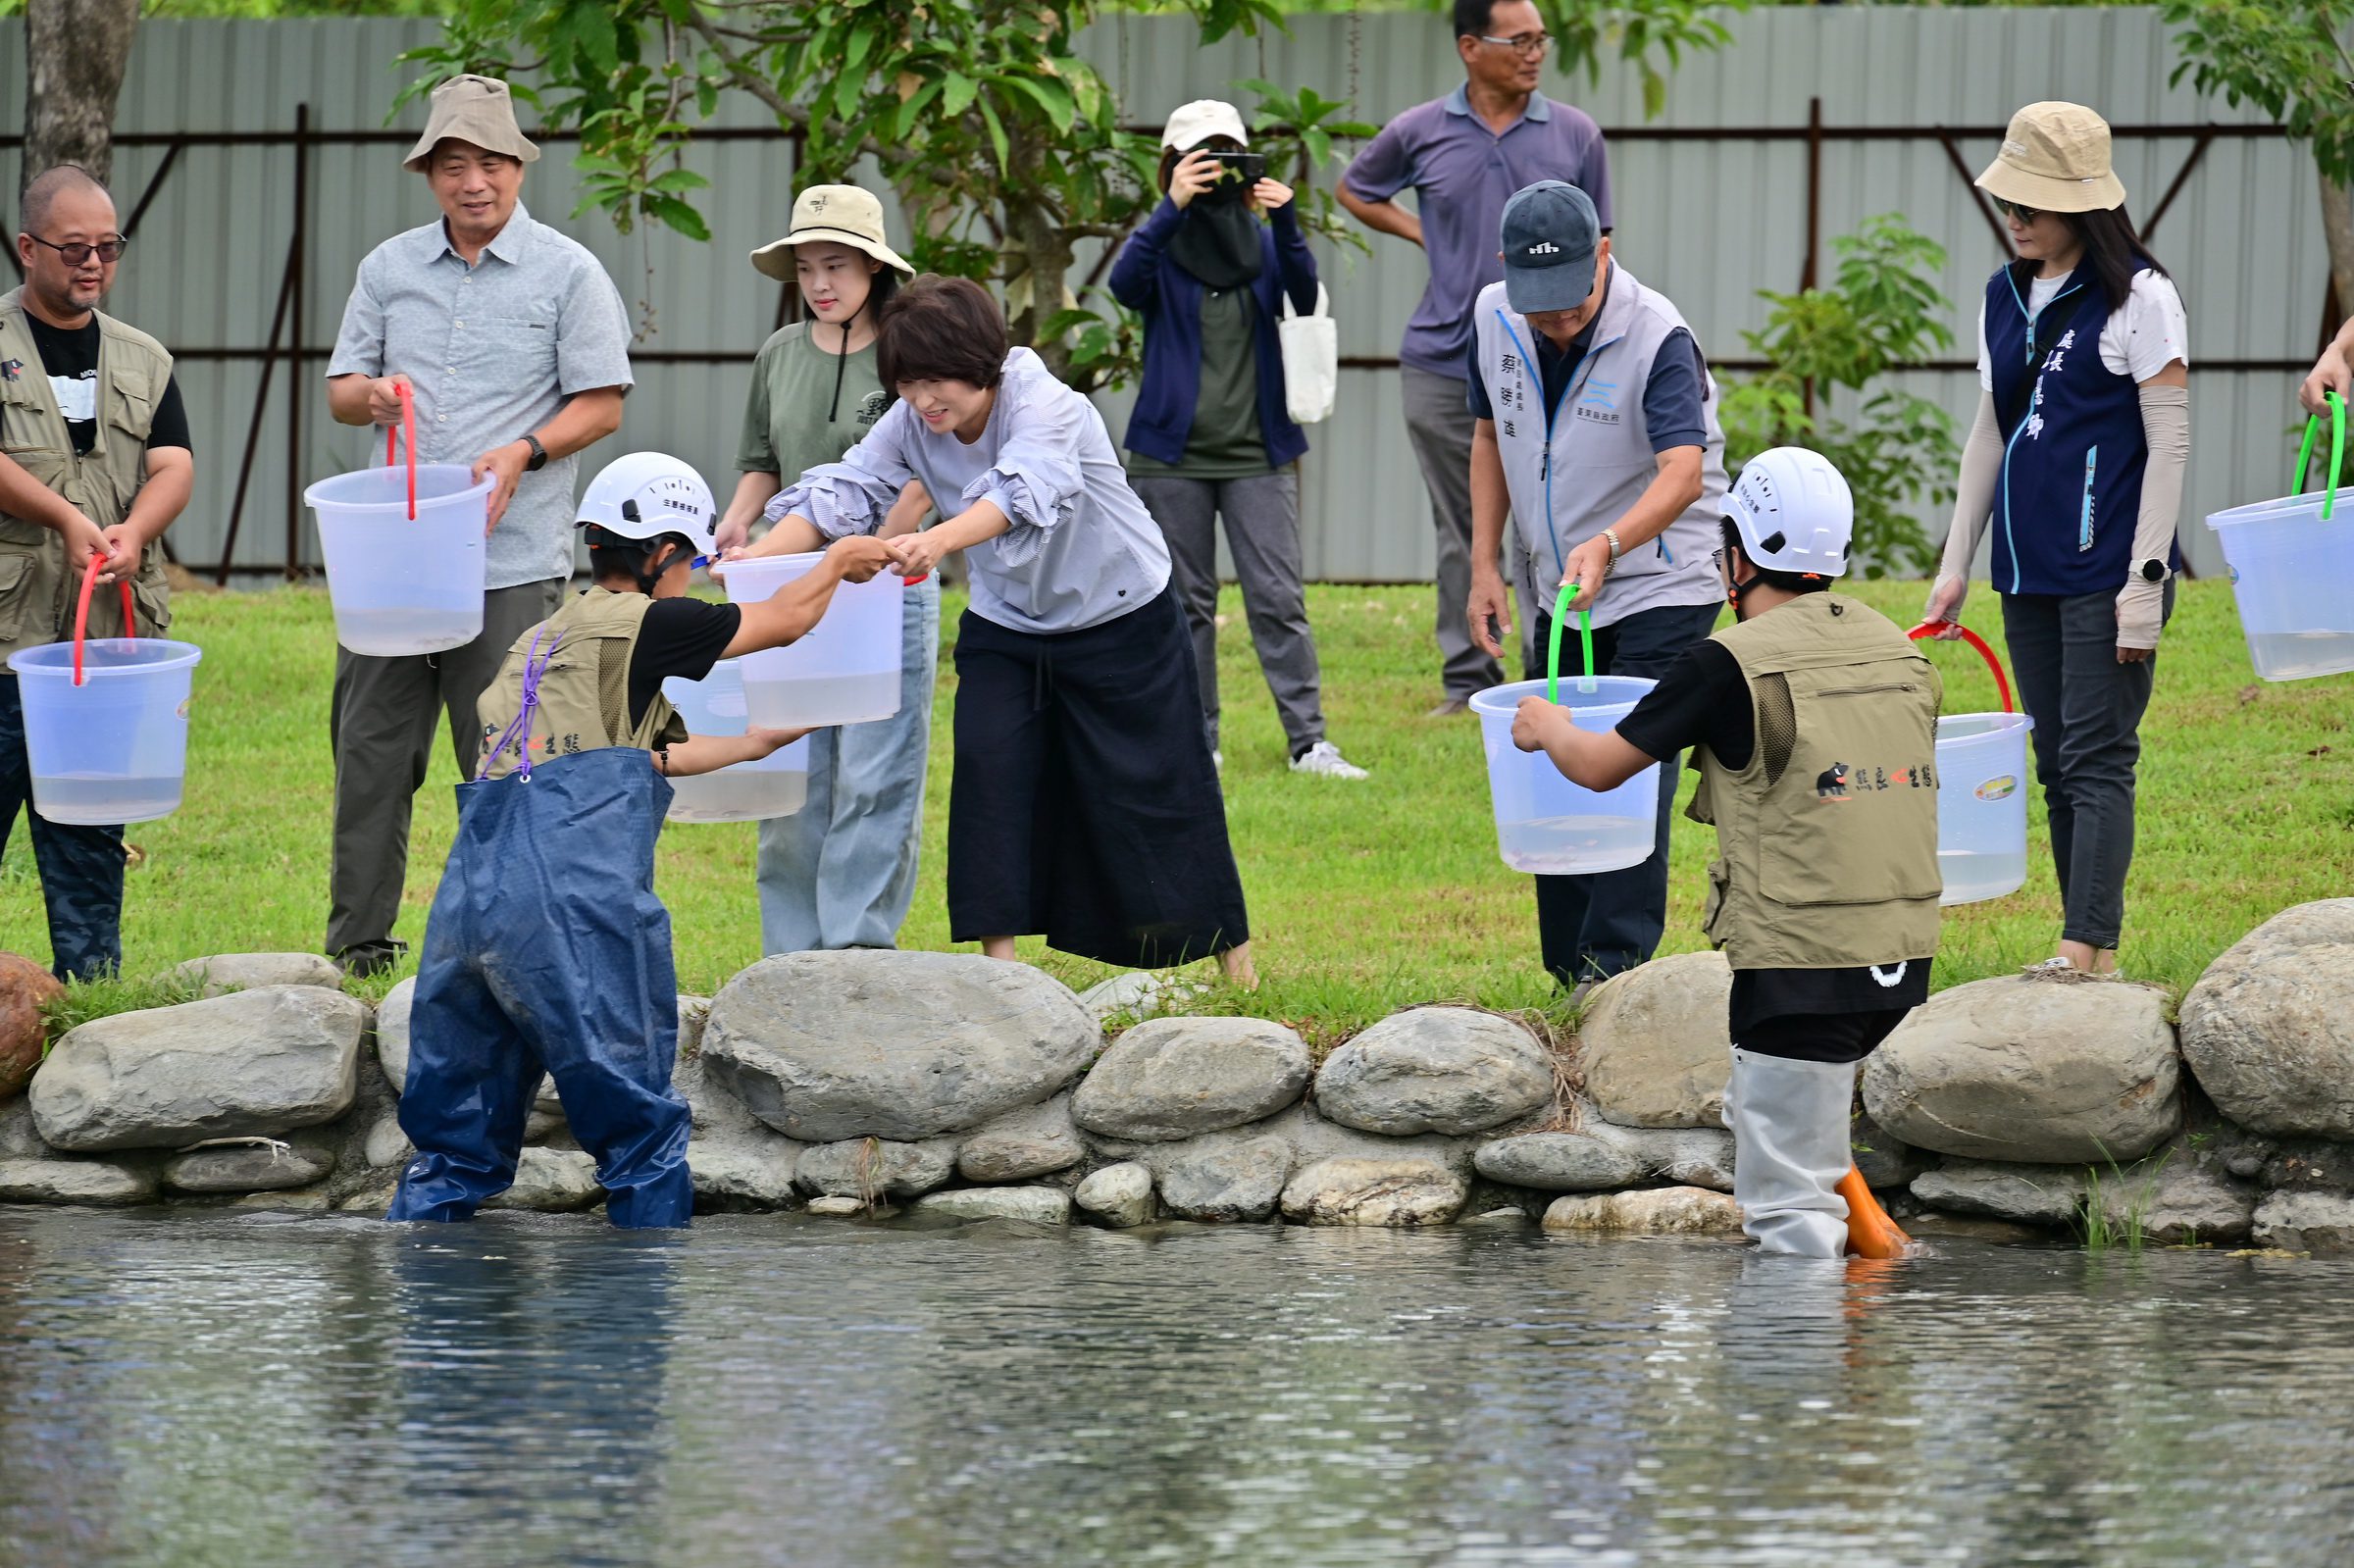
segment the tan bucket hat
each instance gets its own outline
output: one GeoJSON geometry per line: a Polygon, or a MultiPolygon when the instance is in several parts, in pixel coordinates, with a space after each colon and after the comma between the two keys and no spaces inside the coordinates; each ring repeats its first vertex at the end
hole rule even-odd
{"type": "Polygon", "coordinates": [[[2125,189],[2111,169],[2111,127],[2090,108],[2068,102],[2049,101],[2026,105],[2012,118],[1996,160],[1974,181],[1996,198],[2035,210],[2076,213],[2120,208],[2125,201],[2125,189]]]}
{"type": "Polygon", "coordinates": [[[871,192],[853,185],[831,184],[806,187],[795,199],[788,234],[749,253],[751,263],[761,274],[782,281],[795,280],[793,247],[803,242],[832,241],[853,248],[911,278],[915,270],[885,242],[884,213],[879,199],[871,192]]]}
{"type": "Polygon", "coordinates": [[[508,85],[501,80],[478,75],[466,74],[450,77],[432,90],[427,127],[403,162],[409,172],[424,172],[434,148],[443,139],[457,139],[529,163],[538,160],[539,148],[521,133],[508,85]]]}

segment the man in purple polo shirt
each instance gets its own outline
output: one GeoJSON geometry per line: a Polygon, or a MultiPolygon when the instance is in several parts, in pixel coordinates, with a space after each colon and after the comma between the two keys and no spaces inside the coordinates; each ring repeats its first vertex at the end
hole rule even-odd
{"type": "MultiPolygon", "coordinates": [[[[1541,65],[1552,42],[1531,0],[1455,0],[1453,21],[1467,81],[1447,97],[1416,106],[1392,120],[1353,162],[1337,190],[1340,203],[1368,228],[1420,245],[1428,254],[1429,279],[1401,344],[1403,401],[1408,434],[1430,497],[1437,539],[1436,633],[1443,660],[1443,697],[1432,718],[1463,712],[1472,693],[1503,681],[1502,666],[1471,641],[1463,613],[1471,582],[1470,466],[1473,426],[1466,370],[1471,308],[1481,289],[1503,278],[1497,243],[1504,207],[1513,192],[1545,178],[1573,183],[1591,197],[1606,234],[1612,224],[1602,130],[1587,114],[1536,92],[1541,65]],[[1410,186],[1416,193],[1416,213],[1396,206],[1392,197],[1410,186]]],[[[1534,626],[1535,614],[1524,608],[1522,626],[1534,626]]]]}

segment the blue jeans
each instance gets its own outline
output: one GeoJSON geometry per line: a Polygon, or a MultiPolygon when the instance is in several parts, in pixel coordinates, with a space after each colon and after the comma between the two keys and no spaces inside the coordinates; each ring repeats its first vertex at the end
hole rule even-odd
{"type": "Polygon", "coordinates": [[[0,668],[0,848],[4,848],[20,808],[28,816],[32,851],[39,876],[53,953],[52,972],[61,980],[93,978],[118,971],[121,963],[120,918],[125,886],[126,857],[123,827],[56,824],[30,810],[30,774],[18,678],[0,668]]]}
{"type": "MultiPolygon", "coordinates": [[[[1546,967],[1564,986],[1614,975],[1650,960],[1663,933],[1669,870],[1669,838],[1681,755],[1662,759],[1663,777],[1653,856],[1633,867],[1591,876],[1535,876],[1541,956],[1546,967]]],[[[1594,632],[1595,674],[1658,680],[1688,648],[1709,637],[1721,608],[1714,603],[1693,606],[1660,606],[1594,632]]],[[[1550,639],[1550,618],[1540,615],[1535,630],[1535,647],[1545,649],[1550,639]]],[[[1542,677],[1542,666],[1530,670],[1529,679],[1542,677]]]]}
{"type": "Polygon", "coordinates": [[[810,771],[806,803],[798,813],[759,824],[757,873],[764,949],[769,955],[808,950],[894,946],[912,898],[916,877],[939,638],[940,588],[936,576],[905,589],[902,631],[900,707],[891,719],[819,730],[809,735],[810,771]]]}

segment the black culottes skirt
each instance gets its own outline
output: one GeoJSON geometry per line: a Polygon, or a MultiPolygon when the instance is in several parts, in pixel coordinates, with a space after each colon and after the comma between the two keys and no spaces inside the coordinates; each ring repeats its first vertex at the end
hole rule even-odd
{"type": "Polygon", "coordinates": [[[1113,621],[1070,633],[1035,633],[1009,630],[965,611],[953,656],[958,677],[947,875],[951,940],[1040,934],[1057,950],[1113,964],[1151,968],[1203,959],[1248,939],[1247,917],[1215,769],[1202,725],[1192,640],[1175,595],[1165,589],[1151,602],[1113,621]]]}

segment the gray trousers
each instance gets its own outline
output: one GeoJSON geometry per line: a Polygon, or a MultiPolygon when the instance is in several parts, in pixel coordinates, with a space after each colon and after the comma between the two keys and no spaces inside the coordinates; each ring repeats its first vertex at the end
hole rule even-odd
{"type": "MultiPolygon", "coordinates": [[[[1445,696],[1461,700],[1504,680],[1503,668],[1471,641],[1466,615],[1471,573],[1471,514],[1469,473],[1474,421],[1468,407],[1466,382],[1406,365],[1401,368],[1403,405],[1408,437],[1430,499],[1437,545],[1436,634],[1441,656],[1445,696]]],[[[1523,660],[1527,657],[1534,611],[1525,593],[1518,593],[1523,660]]],[[[1508,577],[1517,584],[1520,574],[1513,571],[1508,577]]],[[[1508,555],[1516,547],[1507,540],[1508,555]]]]}
{"type": "Polygon", "coordinates": [[[390,942],[401,904],[414,795],[426,780],[434,732],[446,711],[460,780],[472,778],[483,743],[476,703],[518,637],[554,613],[562,600],[561,579],[487,590],[482,632],[472,642],[436,654],[378,657],[338,649],[330,719],[335,773],[330,913],[325,946],[331,955],[390,942]]]}
{"type": "Polygon", "coordinates": [[[1220,481],[1166,476],[1133,476],[1131,483],[1161,529],[1171,553],[1173,582],[1189,627],[1196,655],[1206,733],[1212,751],[1219,748],[1219,702],[1215,656],[1217,582],[1214,522],[1222,516],[1260,667],[1295,758],[1324,738],[1319,664],[1305,607],[1297,470],[1291,469],[1268,475],[1220,481]]]}

